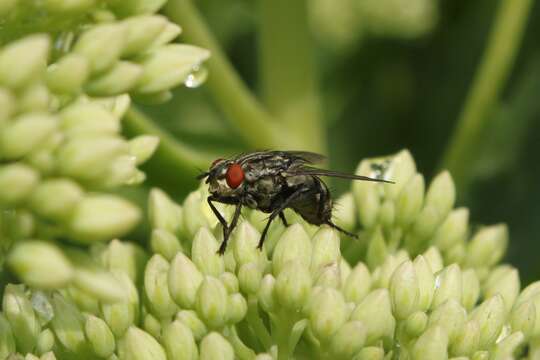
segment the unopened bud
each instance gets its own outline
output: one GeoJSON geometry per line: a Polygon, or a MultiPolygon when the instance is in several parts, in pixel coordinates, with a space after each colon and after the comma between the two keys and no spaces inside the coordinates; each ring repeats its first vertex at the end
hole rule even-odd
{"type": "Polygon", "coordinates": [[[360,303],[363,298],[367,295],[371,287],[371,276],[369,271],[362,261],[358,263],[351,272],[346,278],[343,288],[343,292],[346,300],[349,302],[360,303]]]}
{"type": "Polygon", "coordinates": [[[23,87],[33,80],[37,80],[44,71],[46,66],[50,42],[48,37],[44,35],[32,35],[13,42],[4,47],[0,53],[0,83],[12,88],[19,88],[23,87]]]}
{"type": "Polygon", "coordinates": [[[451,212],[437,230],[433,238],[432,243],[439,248],[443,252],[450,249],[455,245],[464,241],[466,237],[468,229],[469,212],[467,208],[458,208],[451,212]]]}
{"type": "Polygon", "coordinates": [[[125,36],[125,27],[118,24],[100,24],[82,33],[74,47],[74,52],[81,55],[85,56],[89,62],[92,73],[97,73],[102,72],[113,65],[119,57],[123,49],[125,36]]]}
{"type": "Polygon", "coordinates": [[[118,351],[120,359],[125,360],[167,360],[166,354],[162,346],[151,335],[140,329],[132,325],[127,331],[121,347],[118,351]]]}
{"type": "Polygon", "coordinates": [[[452,343],[462,329],[466,321],[467,314],[465,309],[455,299],[450,299],[433,310],[429,317],[428,327],[435,326],[439,326],[445,330],[450,342],[452,343]]]}
{"type": "Polygon", "coordinates": [[[462,329],[456,335],[452,343],[451,342],[450,350],[453,355],[462,356],[469,356],[473,354],[477,349],[479,344],[480,336],[480,327],[479,323],[475,320],[470,320],[464,324],[462,329]]]}
{"type": "Polygon", "coordinates": [[[55,316],[51,319],[52,329],[54,330],[56,337],[63,346],[72,352],[76,353],[84,349],[86,345],[86,340],[84,332],[84,320],[82,315],[73,303],[59,294],[53,294],[52,301],[55,316]]]}
{"type": "Polygon", "coordinates": [[[299,259],[286,263],[277,277],[275,284],[275,296],[279,303],[286,308],[292,310],[299,310],[306,304],[311,290],[311,278],[307,268],[299,259]]]}
{"type": "Polygon", "coordinates": [[[149,220],[152,228],[158,228],[166,230],[176,235],[180,227],[181,219],[181,210],[180,206],[174,203],[168,196],[168,195],[158,188],[154,188],[150,191],[149,200],[149,220]]]}
{"type": "Polygon", "coordinates": [[[383,337],[392,337],[395,329],[395,320],[392,314],[391,301],[389,293],[387,289],[377,289],[368,294],[360,304],[355,309],[351,315],[351,320],[356,320],[360,321],[366,326],[367,334],[366,344],[374,344],[375,342],[383,337]]]}
{"type": "MultiPolygon", "coordinates": [[[[49,329],[45,329],[39,334],[36,346],[36,349],[37,353],[41,355],[46,353],[52,350],[55,342],[55,340],[53,332],[49,329]]],[[[1,324],[0,327],[1,329],[1,324]]]]}
{"type": "Polygon", "coordinates": [[[43,113],[30,113],[21,115],[3,129],[0,138],[0,149],[4,158],[11,159],[20,158],[28,154],[39,146],[45,143],[48,138],[54,133],[57,128],[57,119],[50,115],[43,113]]]}
{"type": "Polygon", "coordinates": [[[16,348],[15,339],[12,332],[11,327],[8,321],[3,314],[0,314],[0,358],[7,359],[9,355],[15,352],[16,348]]]}
{"type": "Polygon", "coordinates": [[[113,354],[116,346],[114,337],[110,329],[105,322],[101,319],[97,317],[92,315],[88,315],[86,319],[85,326],[85,333],[87,338],[92,346],[95,354],[101,357],[106,358],[113,354]]]}
{"type": "Polygon", "coordinates": [[[42,241],[28,241],[17,244],[10,253],[7,261],[11,269],[27,284],[33,287],[38,288],[52,289],[64,287],[70,282],[74,274],[72,266],[68,259],[64,255],[55,245],[42,241]]]}
{"type": "Polygon", "coordinates": [[[398,319],[406,319],[409,315],[418,310],[419,290],[418,280],[412,261],[406,261],[396,268],[391,278],[389,287],[394,313],[398,319]]]}
{"type": "Polygon", "coordinates": [[[151,234],[150,245],[153,252],[161,255],[170,262],[174,258],[176,254],[182,250],[182,247],[179,241],[174,234],[162,229],[154,229],[151,234]]]}
{"type": "Polygon", "coordinates": [[[462,272],[462,283],[463,287],[462,292],[462,303],[466,310],[471,310],[474,306],[479,298],[480,292],[480,285],[479,280],[474,269],[468,269],[462,272]]]}
{"type": "Polygon", "coordinates": [[[430,328],[420,336],[414,345],[412,351],[412,357],[416,360],[422,360],[445,359],[448,357],[447,349],[448,343],[448,337],[444,329],[438,326],[430,328]]]}
{"type": "Polygon", "coordinates": [[[265,265],[266,253],[265,249],[259,250],[257,246],[260,239],[260,234],[249,222],[243,221],[236,228],[232,236],[232,246],[234,255],[236,262],[239,266],[249,263],[255,263],[262,267],[265,265]]]}
{"type": "Polygon", "coordinates": [[[283,269],[286,263],[296,259],[302,263],[306,267],[310,267],[312,248],[311,240],[308,235],[300,224],[291,224],[281,236],[274,249],[272,261],[273,273],[277,276],[283,269]]]}
{"type": "Polygon", "coordinates": [[[363,346],[365,342],[367,330],[363,323],[359,321],[351,321],[344,324],[330,340],[330,351],[339,358],[346,359],[352,358],[363,346]]]}
{"type": "Polygon", "coordinates": [[[145,51],[166,27],[168,23],[167,19],[165,17],[157,15],[142,15],[140,16],[135,16],[127,18],[123,23],[126,29],[126,37],[122,55],[126,57],[132,56],[145,51]]]}
{"type": "Polygon", "coordinates": [[[485,298],[489,298],[497,294],[501,295],[503,299],[507,313],[511,310],[518,296],[520,289],[520,282],[518,270],[508,265],[503,265],[493,269],[484,284],[484,289],[483,294],[485,298]]]}
{"type": "Polygon", "coordinates": [[[200,319],[195,311],[187,310],[182,310],[176,314],[176,319],[189,328],[193,334],[194,338],[197,342],[201,340],[208,332],[208,330],[206,326],[201,319],[200,319]]]}
{"type": "Polygon", "coordinates": [[[396,217],[397,223],[403,226],[409,225],[413,222],[420,212],[423,206],[425,185],[423,176],[419,174],[416,174],[408,181],[396,200],[396,217]]]}
{"type": "Polygon", "coordinates": [[[311,312],[310,317],[311,329],[320,341],[324,342],[328,341],[333,334],[345,323],[347,316],[345,301],[342,294],[338,291],[332,288],[325,288],[315,294],[311,300],[310,306],[311,312]]]}
{"type": "Polygon", "coordinates": [[[323,227],[315,234],[312,240],[311,273],[315,274],[326,266],[340,262],[340,239],[337,231],[328,227],[323,227]]]}
{"type": "Polygon", "coordinates": [[[381,229],[377,227],[374,231],[369,241],[366,258],[366,262],[371,269],[373,269],[382,264],[383,264],[388,254],[388,249],[383,236],[381,229]]]}
{"type": "Polygon", "coordinates": [[[203,338],[200,345],[200,360],[212,360],[216,359],[229,360],[234,360],[234,351],[232,347],[227,340],[225,340],[219,333],[213,332],[203,338]]]}
{"type": "Polygon", "coordinates": [[[105,303],[101,304],[101,312],[105,321],[106,321],[111,330],[116,337],[122,336],[131,325],[137,321],[139,306],[139,299],[137,289],[127,274],[120,272],[114,275],[122,282],[122,286],[126,294],[125,301],[107,304],[105,303]]]}
{"type": "Polygon", "coordinates": [[[241,294],[237,293],[228,296],[227,301],[227,312],[228,322],[231,324],[235,324],[239,322],[244,319],[247,313],[247,303],[244,297],[241,294]]]}
{"type": "Polygon", "coordinates": [[[470,314],[470,318],[477,321],[480,326],[480,330],[479,349],[487,349],[494,344],[500,332],[505,320],[505,314],[504,301],[500,295],[496,295],[486,300],[481,304],[470,314]]]}
{"type": "Polygon", "coordinates": [[[161,341],[165,348],[167,355],[167,359],[172,360],[190,360],[198,358],[198,350],[192,333],[190,329],[180,321],[176,320],[164,327],[161,341]]]}
{"type": "Polygon", "coordinates": [[[136,157],[136,161],[137,165],[141,164],[145,162],[150,158],[157,148],[159,144],[159,137],[150,135],[142,135],[134,138],[129,141],[129,150],[130,154],[136,157]]]}
{"type": "Polygon", "coordinates": [[[488,226],[478,231],[473,237],[469,243],[468,249],[467,264],[473,267],[491,266],[497,263],[503,256],[506,250],[508,242],[508,231],[507,226],[503,224],[488,226]]]}
{"type": "Polygon", "coordinates": [[[383,360],[384,358],[384,351],[382,348],[373,346],[369,346],[361,349],[353,359],[354,360],[383,360]]]}
{"type": "Polygon", "coordinates": [[[83,190],[74,182],[67,179],[53,179],[46,180],[39,184],[34,191],[30,199],[30,205],[32,209],[40,215],[49,219],[59,220],[68,218],[76,205],[83,197],[83,190]]]}
{"type": "Polygon", "coordinates": [[[436,247],[432,246],[426,251],[423,255],[425,259],[428,263],[429,264],[431,269],[434,274],[440,271],[443,267],[443,260],[441,255],[439,251],[436,247]]]}
{"type": "Polygon", "coordinates": [[[89,68],[88,62],[84,56],[72,53],[63,57],[57,62],[49,66],[47,70],[46,79],[47,86],[55,93],[64,94],[70,94],[77,93],[81,88],[88,76],[89,68]]]}
{"type": "Polygon", "coordinates": [[[156,254],[148,261],[145,272],[144,281],[146,296],[150,304],[152,309],[158,317],[165,318],[174,314],[177,310],[177,306],[173,301],[169,292],[168,283],[168,275],[170,267],[169,263],[160,255],[156,254]]]}
{"type": "Polygon", "coordinates": [[[510,324],[513,332],[519,331],[524,334],[525,338],[529,338],[533,333],[537,319],[537,312],[535,304],[533,301],[526,301],[521,304],[516,306],[512,311],[510,315],[510,324]]]}
{"type": "Polygon", "coordinates": [[[491,351],[490,358],[494,360],[502,360],[511,359],[517,348],[524,342],[525,339],[524,334],[518,331],[511,334],[500,341],[495,345],[493,350],[491,351]]]}
{"type": "Polygon", "coordinates": [[[219,245],[215,237],[206,227],[201,227],[195,236],[192,245],[191,257],[194,263],[204,275],[219,276],[225,270],[223,257],[218,253],[219,245]]]}
{"type": "Polygon", "coordinates": [[[444,171],[437,175],[432,181],[426,193],[426,206],[434,206],[439,212],[442,218],[446,217],[454,205],[455,199],[455,186],[451,176],[448,171],[444,171]]]}
{"type": "Polygon", "coordinates": [[[254,263],[248,263],[241,266],[238,272],[238,279],[240,287],[243,293],[248,294],[256,294],[259,289],[261,283],[262,277],[262,273],[258,265],[254,263]]]}
{"type": "Polygon", "coordinates": [[[197,312],[203,321],[211,328],[220,328],[227,322],[227,291],[221,282],[217,279],[207,275],[199,287],[197,294],[196,305],[197,312]]]}
{"type": "Polygon", "coordinates": [[[96,96],[113,96],[127,92],[135,86],[142,74],[142,67],[133,63],[126,61],[117,61],[107,72],[92,78],[85,86],[85,90],[89,95],[96,96]]]}
{"type": "Polygon", "coordinates": [[[453,299],[460,303],[462,300],[462,276],[461,271],[458,265],[454,264],[442,270],[437,276],[435,280],[435,287],[436,287],[431,307],[434,309],[448,300],[453,299]]]}
{"type": "Polygon", "coordinates": [[[417,311],[409,316],[406,321],[405,326],[405,330],[409,336],[413,338],[417,337],[424,332],[428,323],[428,317],[425,313],[421,311],[417,311]]]}
{"type": "Polygon", "coordinates": [[[271,274],[266,274],[262,279],[258,294],[259,303],[261,306],[261,308],[267,312],[271,312],[275,308],[274,293],[275,284],[276,280],[271,274]]]}
{"type": "Polygon", "coordinates": [[[231,294],[238,293],[240,289],[239,282],[238,278],[232,273],[230,272],[224,272],[219,276],[219,280],[222,282],[226,289],[228,294],[231,294]]]}
{"type": "Polygon", "coordinates": [[[426,260],[424,256],[420,255],[415,258],[413,263],[418,281],[418,287],[419,291],[418,304],[418,308],[424,311],[429,309],[431,305],[435,289],[434,285],[435,283],[435,278],[432,272],[431,268],[429,264],[426,260]]]}
{"type": "Polygon", "coordinates": [[[357,212],[355,205],[354,198],[351,192],[347,192],[337,199],[336,202],[338,204],[335,208],[333,212],[333,218],[337,225],[345,229],[350,231],[354,230],[356,224],[356,220],[357,212]]]}
{"type": "Polygon", "coordinates": [[[189,258],[179,251],[172,262],[168,274],[168,285],[170,293],[175,302],[181,307],[187,309],[191,309],[194,307],[197,293],[200,285],[203,280],[203,276],[189,258]]]}

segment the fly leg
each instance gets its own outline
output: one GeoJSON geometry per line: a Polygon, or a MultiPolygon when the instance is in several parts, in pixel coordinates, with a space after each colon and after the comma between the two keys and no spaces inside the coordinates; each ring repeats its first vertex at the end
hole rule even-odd
{"type": "Polygon", "coordinates": [[[216,217],[222,226],[223,230],[223,241],[219,248],[218,253],[223,254],[226,248],[228,239],[230,234],[236,225],[240,214],[241,207],[241,203],[238,203],[232,220],[229,226],[226,221],[220,213],[215,206],[212,201],[219,201],[219,199],[213,196],[209,196],[207,199],[208,204],[216,217]]]}
{"type": "Polygon", "coordinates": [[[344,234],[348,236],[353,238],[358,239],[358,236],[355,234],[351,233],[335,224],[330,220],[329,220],[324,223],[344,234]]]}
{"type": "MultiPolygon", "coordinates": [[[[268,219],[268,221],[262,233],[257,247],[259,250],[262,249],[263,244],[268,230],[271,224],[275,217],[279,215],[288,207],[291,202],[301,194],[309,190],[309,188],[303,187],[298,189],[282,202],[271,214],[268,219]]],[[[282,219],[284,219],[284,215],[282,219]]]]}
{"type": "Polygon", "coordinates": [[[242,206],[239,202],[236,206],[234,214],[230,224],[226,233],[224,231],[224,238],[219,248],[218,253],[221,255],[223,255],[226,249],[228,240],[231,233],[236,226],[241,213],[241,210],[242,206]]]}
{"type": "Polygon", "coordinates": [[[279,214],[279,216],[284,226],[287,227],[289,226],[284,214],[282,210],[279,214]]]}

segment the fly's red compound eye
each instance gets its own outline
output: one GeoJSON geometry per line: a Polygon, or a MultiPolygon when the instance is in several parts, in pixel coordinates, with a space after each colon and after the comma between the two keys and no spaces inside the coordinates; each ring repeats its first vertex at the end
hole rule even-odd
{"type": "Polygon", "coordinates": [[[211,163],[211,168],[212,168],[217,164],[223,160],[224,160],[223,158],[219,158],[215,160],[211,163]]]}
{"type": "Polygon", "coordinates": [[[229,187],[233,189],[235,189],[243,182],[244,178],[244,173],[242,168],[241,165],[237,164],[231,164],[228,168],[226,174],[226,181],[229,187]]]}

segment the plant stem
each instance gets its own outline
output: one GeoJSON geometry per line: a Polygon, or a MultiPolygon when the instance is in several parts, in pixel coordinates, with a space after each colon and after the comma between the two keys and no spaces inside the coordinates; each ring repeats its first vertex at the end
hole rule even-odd
{"type": "Polygon", "coordinates": [[[313,43],[309,29],[307,9],[308,0],[260,0],[259,63],[262,98],[273,115],[294,133],[298,148],[324,152],[324,134],[322,129],[318,90],[317,71],[313,43]]]}
{"type": "Polygon", "coordinates": [[[210,75],[206,83],[217,104],[247,144],[255,148],[270,148],[285,147],[292,142],[285,131],[279,131],[277,125],[245,85],[226,57],[197,10],[190,0],[170,0],[166,8],[166,13],[174,21],[181,25],[184,29],[183,37],[188,41],[211,51],[211,58],[206,62],[210,75]]]}
{"type": "Polygon", "coordinates": [[[458,189],[466,187],[469,180],[467,176],[475,160],[475,147],[482,139],[483,132],[487,124],[489,114],[498,100],[499,95],[506,82],[521,42],[523,31],[528,18],[529,11],[533,2],[529,0],[501,0],[489,38],[488,43],[461,113],[455,130],[452,136],[443,158],[443,166],[452,173],[458,189]]]}
{"type": "Polygon", "coordinates": [[[248,299],[248,305],[247,320],[250,326],[257,336],[259,341],[262,343],[265,348],[265,350],[269,350],[272,344],[272,340],[270,335],[258,313],[258,309],[257,298],[251,294],[248,299]]]}
{"type": "Polygon", "coordinates": [[[128,135],[132,136],[144,134],[158,136],[160,139],[160,144],[154,155],[144,166],[149,168],[147,174],[165,174],[161,178],[156,181],[159,185],[176,194],[185,185],[187,190],[197,185],[195,178],[199,173],[198,168],[206,169],[213,159],[203,155],[199,152],[181,143],[170,134],[157,126],[149,117],[132,106],[128,111],[123,119],[123,129],[128,135]]]}

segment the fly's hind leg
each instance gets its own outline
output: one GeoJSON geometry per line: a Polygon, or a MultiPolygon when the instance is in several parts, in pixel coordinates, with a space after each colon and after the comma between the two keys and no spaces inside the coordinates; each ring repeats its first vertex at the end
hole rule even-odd
{"type": "Polygon", "coordinates": [[[330,220],[329,220],[324,223],[344,234],[355,239],[358,239],[358,236],[342,228],[335,224],[330,220]]]}
{"type": "Polygon", "coordinates": [[[279,214],[279,216],[282,222],[285,227],[288,227],[289,225],[287,221],[283,212],[282,210],[279,214]]]}

